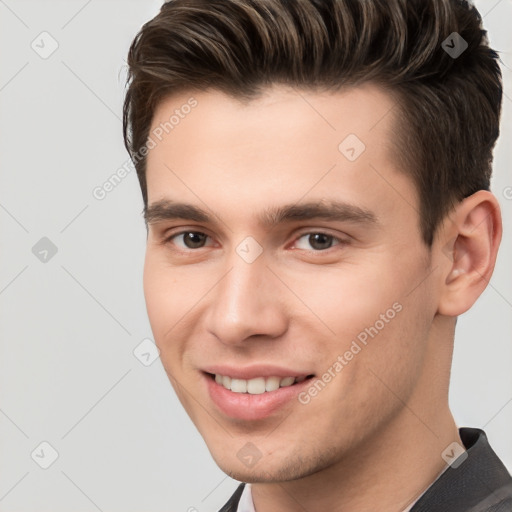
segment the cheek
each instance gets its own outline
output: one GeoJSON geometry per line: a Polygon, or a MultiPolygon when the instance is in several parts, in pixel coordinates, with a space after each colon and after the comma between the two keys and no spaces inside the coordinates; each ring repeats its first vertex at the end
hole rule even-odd
{"type": "MultiPolygon", "coordinates": [[[[367,331],[383,333],[388,330],[390,325],[399,321],[400,313],[396,312],[404,296],[390,271],[383,271],[384,266],[380,262],[373,265],[345,265],[338,268],[318,268],[294,274],[288,271],[283,279],[303,302],[297,306],[293,316],[303,325],[305,318],[311,318],[315,325],[311,324],[312,328],[324,333],[324,340],[334,344],[333,349],[340,353],[349,348],[351,341],[360,335],[361,340],[369,336],[367,331]]],[[[321,342],[321,337],[317,342],[321,342]]]]}
{"type": "Polygon", "coordinates": [[[172,268],[162,260],[161,255],[147,251],[144,268],[143,279],[144,293],[148,317],[156,344],[160,351],[161,361],[179,400],[191,416],[193,415],[193,403],[189,403],[188,394],[183,392],[182,386],[186,380],[182,371],[182,364],[186,337],[182,333],[191,327],[187,313],[197,301],[197,292],[192,292],[197,289],[187,285],[187,279],[180,279],[180,274],[178,270],[172,268]]]}
{"type": "Polygon", "coordinates": [[[154,259],[150,253],[146,253],[143,277],[143,282],[144,294],[148,316],[155,337],[158,344],[161,337],[164,323],[168,317],[165,313],[167,311],[173,311],[173,302],[175,294],[169,293],[172,289],[174,283],[169,280],[168,273],[159,271],[154,259]]]}
{"type": "Polygon", "coordinates": [[[341,355],[343,368],[339,373],[333,388],[342,387],[344,392],[337,397],[329,397],[335,401],[358,397],[353,403],[375,403],[390,393],[385,384],[406,394],[412,389],[414,382],[419,376],[432,317],[431,299],[427,284],[420,286],[411,294],[411,283],[420,282],[424,275],[420,268],[405,271],[403,267],[380,261],[373,268],[370,264],[360,268],[355,266],[349,271],[332,270],[323,276],[317,274],[314,286],[302,286],[298,295],[307,297],[307,305],[322,321],[314,329],[328,333],[323,337],[318,336],[315,353],[319,360],[318,371],[329,371],[341,355]],[[322,323],[329,328],[330,333],[322,327],[322,323]]]}
{"type": "Polygon", "coordinates": [[[157,346],[162,351],[167,351],[169,347],[165,340],[173,338],[174,330],[178,328],[180,320],[189,308],[187,304],[193,301],[191,287],[183,286],[183,282],[179,278],[178,272],[172,269],[162,261],[158,254],[147,251],[144,265],[143,282],[145,300],[149,320],[157,346]]]}
{"type": "MultiPolygon", "coordinates": [[[[384,288],[379,296],[376,292],[377,300],[371,300],[371,309],[368,308],[364,318],[360,317],[351,334],[347,339],[352,340],[362,349],[347,366],[347,377],[352,380],[352,388],[355,393],[359,393],[361,399],[354,402],[365,403],[371,408],[375,406],[383,408],[386,403],[391,409],[400,405],[400,400],[407,401],[421,376],[421,372],[428,343],[431,321],[428,288],[418,289],[415,294],[407,295],[408,291],[400,290],[396,285],[389,291],[384,288]]],[[[352,315],[357,316],[357,310],[352,315]]]]}
{"type": "Polygon", "coordinates": [[[198,268],[194,265],[172,266],[160,250],[146,250],[143,278],[144,293],[148,317],[156,344],[159,349],[162,362],[168,374],[177,375],[183,373],[183,366],[187,366],[188,354],[191,350],[188,341],[201,326],[199,321],[200,317],[199,312],[204,307],[207,294],[214,286],[218,279],[212,271],[204,267],[198,268]]]}
{"type": "MultiPolygon", "coordinates": [[[[426,347],[426,328],[421,336],[414,320],[418,313],[417,305],[403,300],[400,311],[393,310],[394,316],[388,323],[378,323],[373,314],[363,314],[354,307],[346,310],[347,314],[338,318],[339,334],[338,339],[317,352],[328,351],[329,359],[323,358],[322,371],[336,374],[325,387],[318,385],[321,391],[312,393],[310,403],[304,406],[305,420],[309,417],[316,417],[316,430],[324,432],[338,431],[341,424],[345,433],[339,438],[339,444],[349,446],[355,445],[400,411],[410,398],[421,375],[421,369],[426,347]]],[[[379,300],[371,304],[380,313],[386,314],[386,308],[379,308],[379,300]]],[[[331,376],[319,375],[320,380],[327,381],[331,376]]]]}

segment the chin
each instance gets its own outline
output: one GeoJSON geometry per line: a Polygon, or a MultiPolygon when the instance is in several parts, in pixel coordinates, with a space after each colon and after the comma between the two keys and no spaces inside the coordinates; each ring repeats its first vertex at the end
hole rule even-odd
{"type": "Polygon", "coordinates": [[[262,457],[252,468],[246,467],[237,460],[231,461],[214,459],[217,464],[222,471],[233,479],[243,482],[250,483],[279,483],[297,480],[311,475],[328,467],[330,463],[323,459],[309,460],[305,461],[299,456],[286,460],[278,461],[267,455],[262,457]]]}

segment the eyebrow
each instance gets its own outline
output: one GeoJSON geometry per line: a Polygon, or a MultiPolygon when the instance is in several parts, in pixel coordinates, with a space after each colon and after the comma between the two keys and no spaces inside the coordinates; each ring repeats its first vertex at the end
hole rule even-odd
{"type": "MultiPolygon", "coordinates": [[[[281,206],[267,208],[258,217],[259,224],[265,228],[270,228],[276,224],[315,219],[322,219],[330,221],[338,221],[370,225],[378,224],[377,216],[371,211],[346,202],[322,200],[321,202],[312,202],[289,204],[281,206]]],[[[215,223],[213,217],[206,211],[194,205],[175,201],[168,199],[164,199],[153,203],[143,210],[143,215],[147,225],[163,221],[179,219],[207,223],[215,223]]]]}

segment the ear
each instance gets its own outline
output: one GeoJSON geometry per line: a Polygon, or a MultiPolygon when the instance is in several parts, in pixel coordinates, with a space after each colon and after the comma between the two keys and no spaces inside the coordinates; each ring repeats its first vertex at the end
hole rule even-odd
{"type": "Polygon", "coordinates": [[[438,260],[442,269],[441,280],[441,290],[438,307],[438,314],[450,316],[457,316],[468,310],[476,301],[486,287],[492,275],[502,234],[502,220],[499,204],[495,196],[490,191],[480,190],[459,203],[449,216],[448,220],[444,222],[436,239],[436,250],[439,256],[438,260]]]}

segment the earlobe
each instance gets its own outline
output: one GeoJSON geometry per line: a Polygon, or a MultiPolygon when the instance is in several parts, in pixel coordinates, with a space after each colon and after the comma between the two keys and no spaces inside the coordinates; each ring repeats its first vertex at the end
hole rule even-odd
{"type": "Polygon", "coordinates": [[[491,277],[495,264],[502,233],[502,220],[498,201],[493,194],[487,191],[481,190],[470,196],[461,202],[450,216],[451,220],[450,224],[443,229],[440,235],[440,245],[443,249],[440,255],[444,278],[438,309],[438,313],[449,316],[456,316],[462,314],[470,308],[485,289],[491,277]]]}

